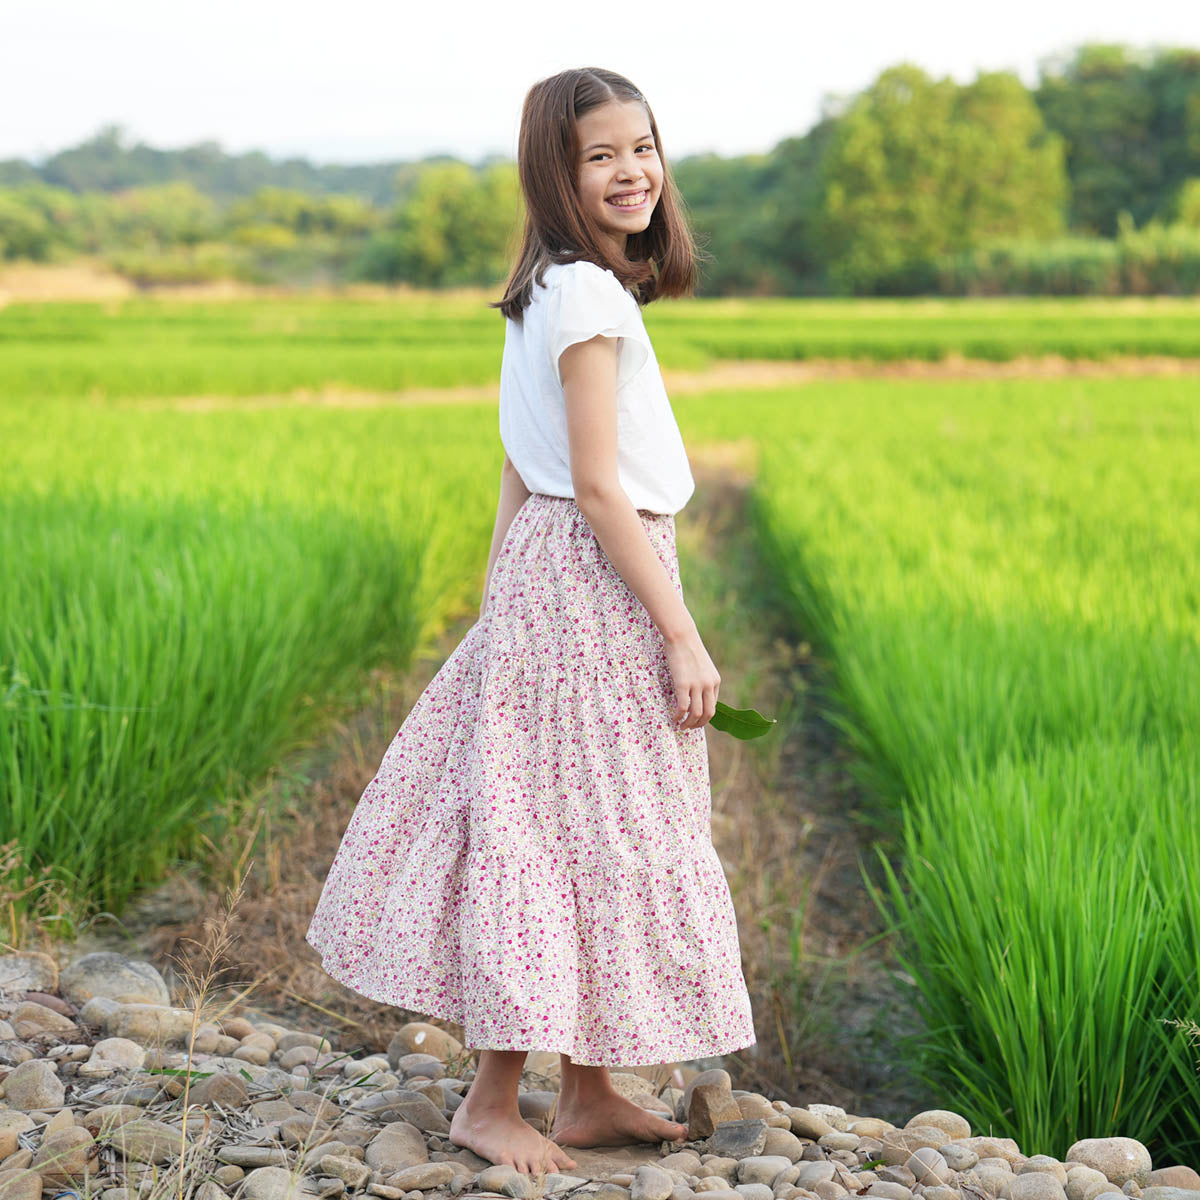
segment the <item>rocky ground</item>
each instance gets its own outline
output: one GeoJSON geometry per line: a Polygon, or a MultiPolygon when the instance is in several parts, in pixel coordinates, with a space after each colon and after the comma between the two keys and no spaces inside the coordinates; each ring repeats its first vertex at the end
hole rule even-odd
{"type": "MultiPolygon", "coordinates": [[[[106,951],[75,958],[59,973],[52,958],[36,952],[0,957],[0,1200],[158,1200],[301,1200],[305,1196],[430,1200],[459,1196],[532,1197],[585,1195],[617,1200],[844,1200],[852,1194],[891,1200],[1200,1200],[1200,1176],[1188,1165],[1153,1166],[1147,1148],[1130,1138],[1086,1139],[1071,1147],[1065,1161],[1025,1153],[1009,1138],[975,1136],[964,1117],[942,1109],[918,1113],[902,1126],[826,1104],[797,1105],[732,1087],[727,1072],[678,1064],[611,1072],[615,1089],[641,1106],[687,1124],[687,1142],[570,1150],[578,1166],[569,1174],[526,1175],[510,1165],[490,1163],[449,1140],[450,1118],[470,1091],[474,1056],[442,1028],[416,1021],[398,1028],[385,1054],[347,1055],[319,1033],[285,1027],[250,1010],[206,1020],[202,993],[180,1007],[154,965],[106,951]]],[[[536,1052],[527,1057],[519,1098],[521,1115],[539,1132],[548,1133],[557,1094],[558,1055],[536,1052]]]]}

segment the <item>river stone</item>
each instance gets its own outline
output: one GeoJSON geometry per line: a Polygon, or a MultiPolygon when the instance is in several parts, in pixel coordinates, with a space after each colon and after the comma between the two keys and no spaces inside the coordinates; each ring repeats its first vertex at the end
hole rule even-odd
{"type": "Polygon", "coordinates": [[[552,1194],[566,1190],[573,1190],[580,1187],[589,1182],[586,1178],[552,1172],[546,1175],[544,1182],[544,1194],[552,1194]]]}
{"type": "Polygon", "coordinates": [[[697,1151],[690,1149],[673,1152],[664,1156],[658,1160],[656,1165],[665,1170],[672,1170],[679,1171],[688,1176],[695,1175],[699,1172],[701,1166],[700,1157],[697,1151]]]}
{"type": "Polygon", "coordinates": [[[1142,1189],[1134,1179],[1129,1179],[1122,1185],[1121,1190],[1127,1197],[1131,1197],[1135,1200],[1142,1200],[1142,1189]]]}
{"type": "Polygon", "coordinates": [[[356,1190],[362,1187],[371,1177],[371,1168],[364,1163],[352,1157],[327,1154],[318,1161],[317,1171],[324,1175],[341,1179],[352,1189],[356,1190]]]}
{"type": "Polygon", "coordinates": [[[462,1169],[451,1164],[439,1162],[413,1165],[388,1178],[387,1185],[404,1191],[415,1190],[428,1190],[447,1185],[462,1169]]]}
{"type": "Polygon", "coordinates": [[[1013,1175],[1004,1189],[1003,1200],[1065,1200],[1065,1191],[1061,1182],[1052,1173],[1036,1171],[1018,1175],[1013,1175]]]}
{"type": "Polygon", "coordinates": [[[985,1136],[953,1139],[954,1143],[974,1151],[981,1160],[990,1157],[1000,1157],[1010,1164],[1021,1161],[1023,1157],[1014,1139],[985,1136]]]}
{"type": "Polygon", "coordinates": [[[21,993],[29,991],[54,992],[59,988],[59,976],[57,964],[53,958],[46,954],[34,951],[7,953],[0,957],[0,992],[21,993]]]}
{"type": "Polygon", "coordinates": [[[860,1139],[856,1133],[836,1131],[823,1135],[818,1140],[818,1144],[827,1150],[838,1151],[853,1151],[857,1149],[860,1139]]]}
{"type": "Polygon", "coordinates": [[[119,1037],[111,1037],[100,1040],[92,1047],[91,1054],[87,1062],[80,1065],[77,1072],[82,1076],[102,1075],[119,1070],[139,1071],[143,1067],[146,1057],[146,1049],[133,1040],[119,1037]]]}
{"type": "Polygon", "coordinates": [[[915,1115],[905,1125],[906,1130],[922,1126],[940,1128],[945,1134],[943,1141],[953,1141],[971,1137],[970,1125],[966,1118],[950,1110],[934,1109],[924,1111],[915,1115]]]}
{"type": "Polygon", "coordinates": [[[426,1022],[410,1022],[401,1027],[392,1038],[386,1052],[390,1064],[394,1067],[401,1056],[413,1053],[431,1054],[443,1063],[464,1055],[464,1045],[450,1034],[434,1025],[426,1022]]]}
{"type": "Polygon", "coordinates": [[[728,1085],[715,1081],[695,1086],[689,1093],[686,1120],[689,1141],[710,1137],[722,1123],[744,1121],[741,1110],[728,1085]]]}
{"type": "Polygon", "coordinates": [[[815,1114],[806,1109],[797,1107],[789,1107],[784,1112],[789,1118],[792,1132],[800,1137],[811,1139],[815,1141],[824,1136],[835,1131],[832,1125],[822,1117],[815,1114]]]}
{"type": "Polygon", "coordinates": [[[667,1200],[675,1186],[674,1181],[668,1172],[653,1164],[644,1163],[639,1165],[633,1176],[630,1188],[631,1200],[667,1200]]]}
{"type": "Polygon", "coordinates": [[[951,1143],[937,1148],[951,1170],[958,1171],[970,1170],[979,1162],[979,1155],[974,1151],[967,1147],[951,1143]]]}
{"type": "Polygon", "coordinates": [[[844,1109],[838,1106],[821,1104],[811,1104],[807,1106],[809,1112],[824,1119],[833,1129],[844,1132],[848,1129],[848,1117],[844,1109]]]}
{"type": "Polygon", "coordinates": [[[981,1163],[971,1173],[978,1181],[981,1186],[995,1197],[1000,1197],[1002,1193],[1010,1181],[1015,1178],[1010,1170],[1002,1169],[992,1166],[986,1166],[981,1163]]]}
{"type": "Polygon", "coordinates": [[[1041,1155],[1034,1155],[1012,1168],[1017,1176],[1035,1172],[1043,1172],[1054,1176],[1065,1189],[1067,1181],[1067,1169],[1064,1164],[1049,1156],[1041,1155]]]}
{"type": "Polygon", "coordinates": [[[743,1183],[735,1186],[733,1190],[735,1195],[743,1200],[773,1200],[773,1193],[771,1188],[765,1184],[757,1183],[743,1183]]]}
{"type": "Polygon", "coordinates": [[[336,1155],[344,1157],[357,1157],[345,1143],[333,1137],[332,1139],[310,1147],[301,1153],[299,1161],[302,1169],[306,1172],[310,1173],[314,1171],[320,1159],[328,1155],[336,1155]]]}
{"type": "Polygon", "coordinates": [[[847,1125],[847,1132],[855,1134],[862,1138],[881,1138],[883,1134],[896,1128],[889,1122],[881,1119],[868,1117],[857,1117],[847,1125]]]}
{"type": "Polygon", "coordinates": [[[917,1147],[908,1145],[904,1138],[902,1131],[886,1131],[880,1140],[881,1146],[877,1158],[889,1166],[903,1166],[917,1147]]]}
{"type": "Polygon", "coordinates": [[[40,1200],[43,1182],[42,1177],[33,1170],[7,1168],[0,1165],[0,1195],[5,1200],[40,1200]]]}
{"type": "Polygon", "coordinates": [[[790,1162],[796,1162],[800,1160],[804,1149],[804,1144],[790,1129],[768,1126],[763,1154],[768,1155],[781,1155],[787,1157],[790,1162]]]}
{"type": "Polygon", "coordinates": [[[1143,1200],[1200,1200],[1200,1190],[1184,1189],[1174,1187],[1156,1186],[1143,1188],[1143,1200]]]}
{"type": "MultiPolygon", "coordinates": [[[[875,1173],[877,1179],[884,1182],[895,1183],[911,1189],[917,1180],[914,1171],[905,1166],[884,1166],[875,1173]]],[[[838,1180],[844,1184],[845,1180],[838,1180]]]]}
{"type": "Polygon", "coordinates": [[[1149,1173],[1144,1186],[1153,1187],[1169,1187],[1177,1189],[1200,1191],[1200,1175],[1191,1167],[1180,1165],[1170,1165],[1153,1170],[1149,1173]]]}
{"type": "Polygon", "coordinates": [[[5,1101],[10,1107],[28,1112],[59,1108],[64,1104],[65,1090],[63,1081],[57,1076],[53,1064],[44,1059],[31,1059],[15,1067],[8,1075],[5,1081],[5,1101]]]}
{"type": "Polygon", "coordinates": [[[247,1146],[231,1145],[216,1150],[216,1158],[223,1163],[243,1168],[285,1167],[290,1163],[287,1151],[281,1146],[247,1146]]]}
{"type": "Polygon", "coordinates": [[[287,1118],[279,1123],[279,1139],[288,1147],[315,1146],[330,1140],[335,1136],[326,1123],[305,1113],[287,1118]]]}
{"type": "MultiPolygon", "coordinates": [[[[404,1121],[395,1121],[384,1126],[365,1148],[365,1159],[370,1166],[384,1175],[393,1174],[405,1168],[430,1161],[426,1141],[420,1130],[404,1121]]],[[[346,1132],[344,1120],[337,1129],[337,1136],[344,1139],[346,1132]]]]}
{"type": "Polygon", "coordinates": [[[288,1101],[296,1110],[306,1113],[323,1121],[330,1122],[336,1121],[341,1115],[339,1108],[324,1096],[315,1092],[297,1088],[288,1095],[288,1101]]]}
{"type": "Polygon", "coordinates": [[[136,1003],[122,1003],[104,1019],[104,1028],[109,1036],[130,1039],[144,1046],[178,1047],[185,1046],[191,1033],[194,1015],[190,1010],[140,1002],[136,1003]]]}
{"type": "MultiPolygon", "coordinates": [[[[204,1106],[216,1106],[232,1109],[241,1108],[248,1103],[249,1093],[246,1083],[242,1077],[226,1071],[217,1071],[211,1075],[193,1082],[189,1089],[189,1104],[194,1103],[204,1106]]],[[[298,1092],[294,1095],[314,1094],[298,1092]]]]}
{"type": "Polygon", "coordinates": [[[246,1200],[301,1200],[305,1197],[312,1194],[301,1179],[296,1178],[288,1171],[280,1167],[266,1166],[251,1171],[247,1174],[242,1185],[246,1200]]]}
{"type": "Polygon", "coordinates": [[[883,1200],[912,1200],[913,1193],[909,1188],[897,1183],[892,1183],[880,1180],[870,1185],[865,1195],[883,1198],[883,1200]]]}
{"type": "Polygon", "coordinates": [[[761,1095],[752,1093],[738,1095],[735,1099],[743,1119],[761,1118],[768,1121],[784,1119],[782,1114],[761,1095]]]}
{"type": "Polygon", "coordinates": [[[1068,1159],[1083,1163],[1102,1173],[1111,1182],[1119,1186],[1129,1179],[1135,1179],[1140,1185],[1145,1183],[1152,1168],[1151,1157],[1146,1147],[1135,1139],[1123,1137],[1084,1139],[1073,1144],[1066,1155],[1068,1159]]]}
{"type": "Polygon", "coordinates": [[[354,1103],[352,1110],[359,1113],[370,1112],[374,1118],[391,1123],[404,1122],[427,1134],[447,1135],[450,1130],[450,1124],[443,1112],[426,1097],[408,1089],[393,1089],[366,1097],[354,1103]]]}
{"type": "Polygon", "coordinates": [[[692,1092],[698,1087],[715,1083],[723,1086],[732,1090],[732,1079],[728,1072],[720,1068],[709,1068],[691,1075],[683,1085],[683,1093],[682,1102],[685,1107],[689,1103],[692,1092]]]}
{"type": "Polygon", "coordinates": [[[818,1196],[820,1200],[843,1200],[848,1194],[846,1189],[831,1179],[820,1181],[810,1185],[808,1189],[818,1196]]]}
{"type": "Polygon", "coordinates": [[[922,1194],[923,1200],[962,1200],[961,1194],[956,1187],[940,1185],[924,1187],[922,1194]]]}
{"type": "Polygon", "coordinates": [[[765,1146],[767,1131],[766,1122],[761,1119],[725,1121],[718,1125],[708,1141],[708,1150],[712,1153],[741,1160],[761,1154],[765,1146]]]}
{"type": "Polygon", "coordinates": [[[928,1147],[922,1147],[914,1151],[904,1166],[912,1173],[915,1182],[924,1186],[945,1185],[952,1181],[951,1171],[944,1157],[938,1150],[928,1147]]]}
{"type": "Polygon", "coordinates": [[[332,1049],[329,1039],[321,1035],[303,1031],[288,1031],[281,1034],[275,1040],[275,1050],[281,1054],[299,1048],[311,1049],[318,1053],[327,1052],[332,1049]]]}
{"type": "Polygon", "coordinates": [[[823,1161],[802,1163],[796,1180],[797,1184],[803,1187],[808,1187],[820,1181],[832,1181],[835,1171],[834,1164],[823,1161]]]}
{"type": "Polygon", "coordinates": [[[513,1164],[495,1164],[479,1172],[476,1181],[476,1186],[481,1190],[525,1200],[532,1195],[532,1182],[529,1176],[522,1172],[518,1172],[513,1164]]]}
{"type": "Polygon", "coordinates": [[[161,1121],[140,1118],[120,1124],[111,1134],[111,1142],[117,1152],[127,1159],[149,1163],[163,1163],[179,1157],[184,1139],[181,1131],[161,1121]]]}
{"type": "Polygon", "coordinates": [[[31,1039],[47,1032],[57,1035],[62,1039],[70,1038],[79,1032],[77,1024],[48,1006],[30,1001],[22,1001],[9,1016],[10,1022],[18,1038],[31,1039]]]}
{"type": "Polygon", "coordinates": [[[113,952],[95,952],[81,957],[72,962],[62,971],[58,989],[74,1005],[80,1008],[95,996],[107,997],[122,1003],[148,1004],[158,1006],[169,1006],[171,1002],[168,988],[161,974],[152,964],[113,952]]]}
{"type": "Polygon", "coordinates": [[[73,1127],[68,1129],[62,1129],[45,1137],[33,1156],[30,1167],[43,1177],[43,1182],[62,1183],[83,1179],[88,1172],[96,1170],[100,1163],[92,1163],[98,1148],[93,1136],[85,1128],[73,1127]]]}
{"type": "Polygon", "coordinates": [[[758,1183],[772,1185],[780,1172],[791,1166],[791,1160],[781,1156],[756,1155],[743,1158],[737,1165],[737,1181],[744,1183],[758,1183]]]}

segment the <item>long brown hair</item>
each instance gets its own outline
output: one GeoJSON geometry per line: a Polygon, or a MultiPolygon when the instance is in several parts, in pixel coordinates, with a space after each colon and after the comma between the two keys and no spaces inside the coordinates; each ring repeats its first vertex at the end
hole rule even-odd
{"type": "Polygon", "coordinates": [[[518,171],[525,202],[525,217],[521,245],[502,300],[491,304],[509,318],[519,321],[546,269],[551,264],[588,260],[610,271],[645,304],[659,297],[691,295],[696,282],[697,252],[686,218],[683,203],[669,171],[654,116],[642,93],[625,77],[599,67],[566,70],[535,83],[525,97],[518,143],[518,171]],[[664,173],[661,194],[645,230],[628,236],[624,256],[615,254],[597,223],[578,201],[579,143],[576,121],[586,113],[612,100],[635,101],[644,106],[664,173]]]}

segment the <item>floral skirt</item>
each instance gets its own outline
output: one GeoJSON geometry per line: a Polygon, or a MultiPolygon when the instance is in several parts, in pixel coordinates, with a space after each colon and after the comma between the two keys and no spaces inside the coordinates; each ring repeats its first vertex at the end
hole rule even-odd
{"type": "MultiPolygon", "coordinates": [[[[711,798],[705,728],[675,728],[673,687],[661,636],[644,606],[613,567],[573,498],[533,493],[514,516],[494,565],[486,608],[411,708],[352,815],[306,935],[329,975],[366,998],[460,1024],[470,1048],[561,1052],[583,1065],[631,1066],[689,1061],[752,1046],[755,1035],[730,891],[711,839],[711,798]]],[[[638,510],[648,537],[681,597],[673,515],[638,510]]]]}

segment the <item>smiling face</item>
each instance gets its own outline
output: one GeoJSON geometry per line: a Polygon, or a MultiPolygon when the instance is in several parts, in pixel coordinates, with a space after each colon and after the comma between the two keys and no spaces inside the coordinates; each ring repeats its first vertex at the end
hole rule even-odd
{"type": "Polygon", "coordinates": [[[654,140],[646,108],[640,102],[612,100],[577,118],[578,141],[580,148],[578,170],[579,192],[582,205],[598,224],[619,254],[624,255],[627,236],[646,230],[660,196],[663,182],[663,167],[654,140]]]}

